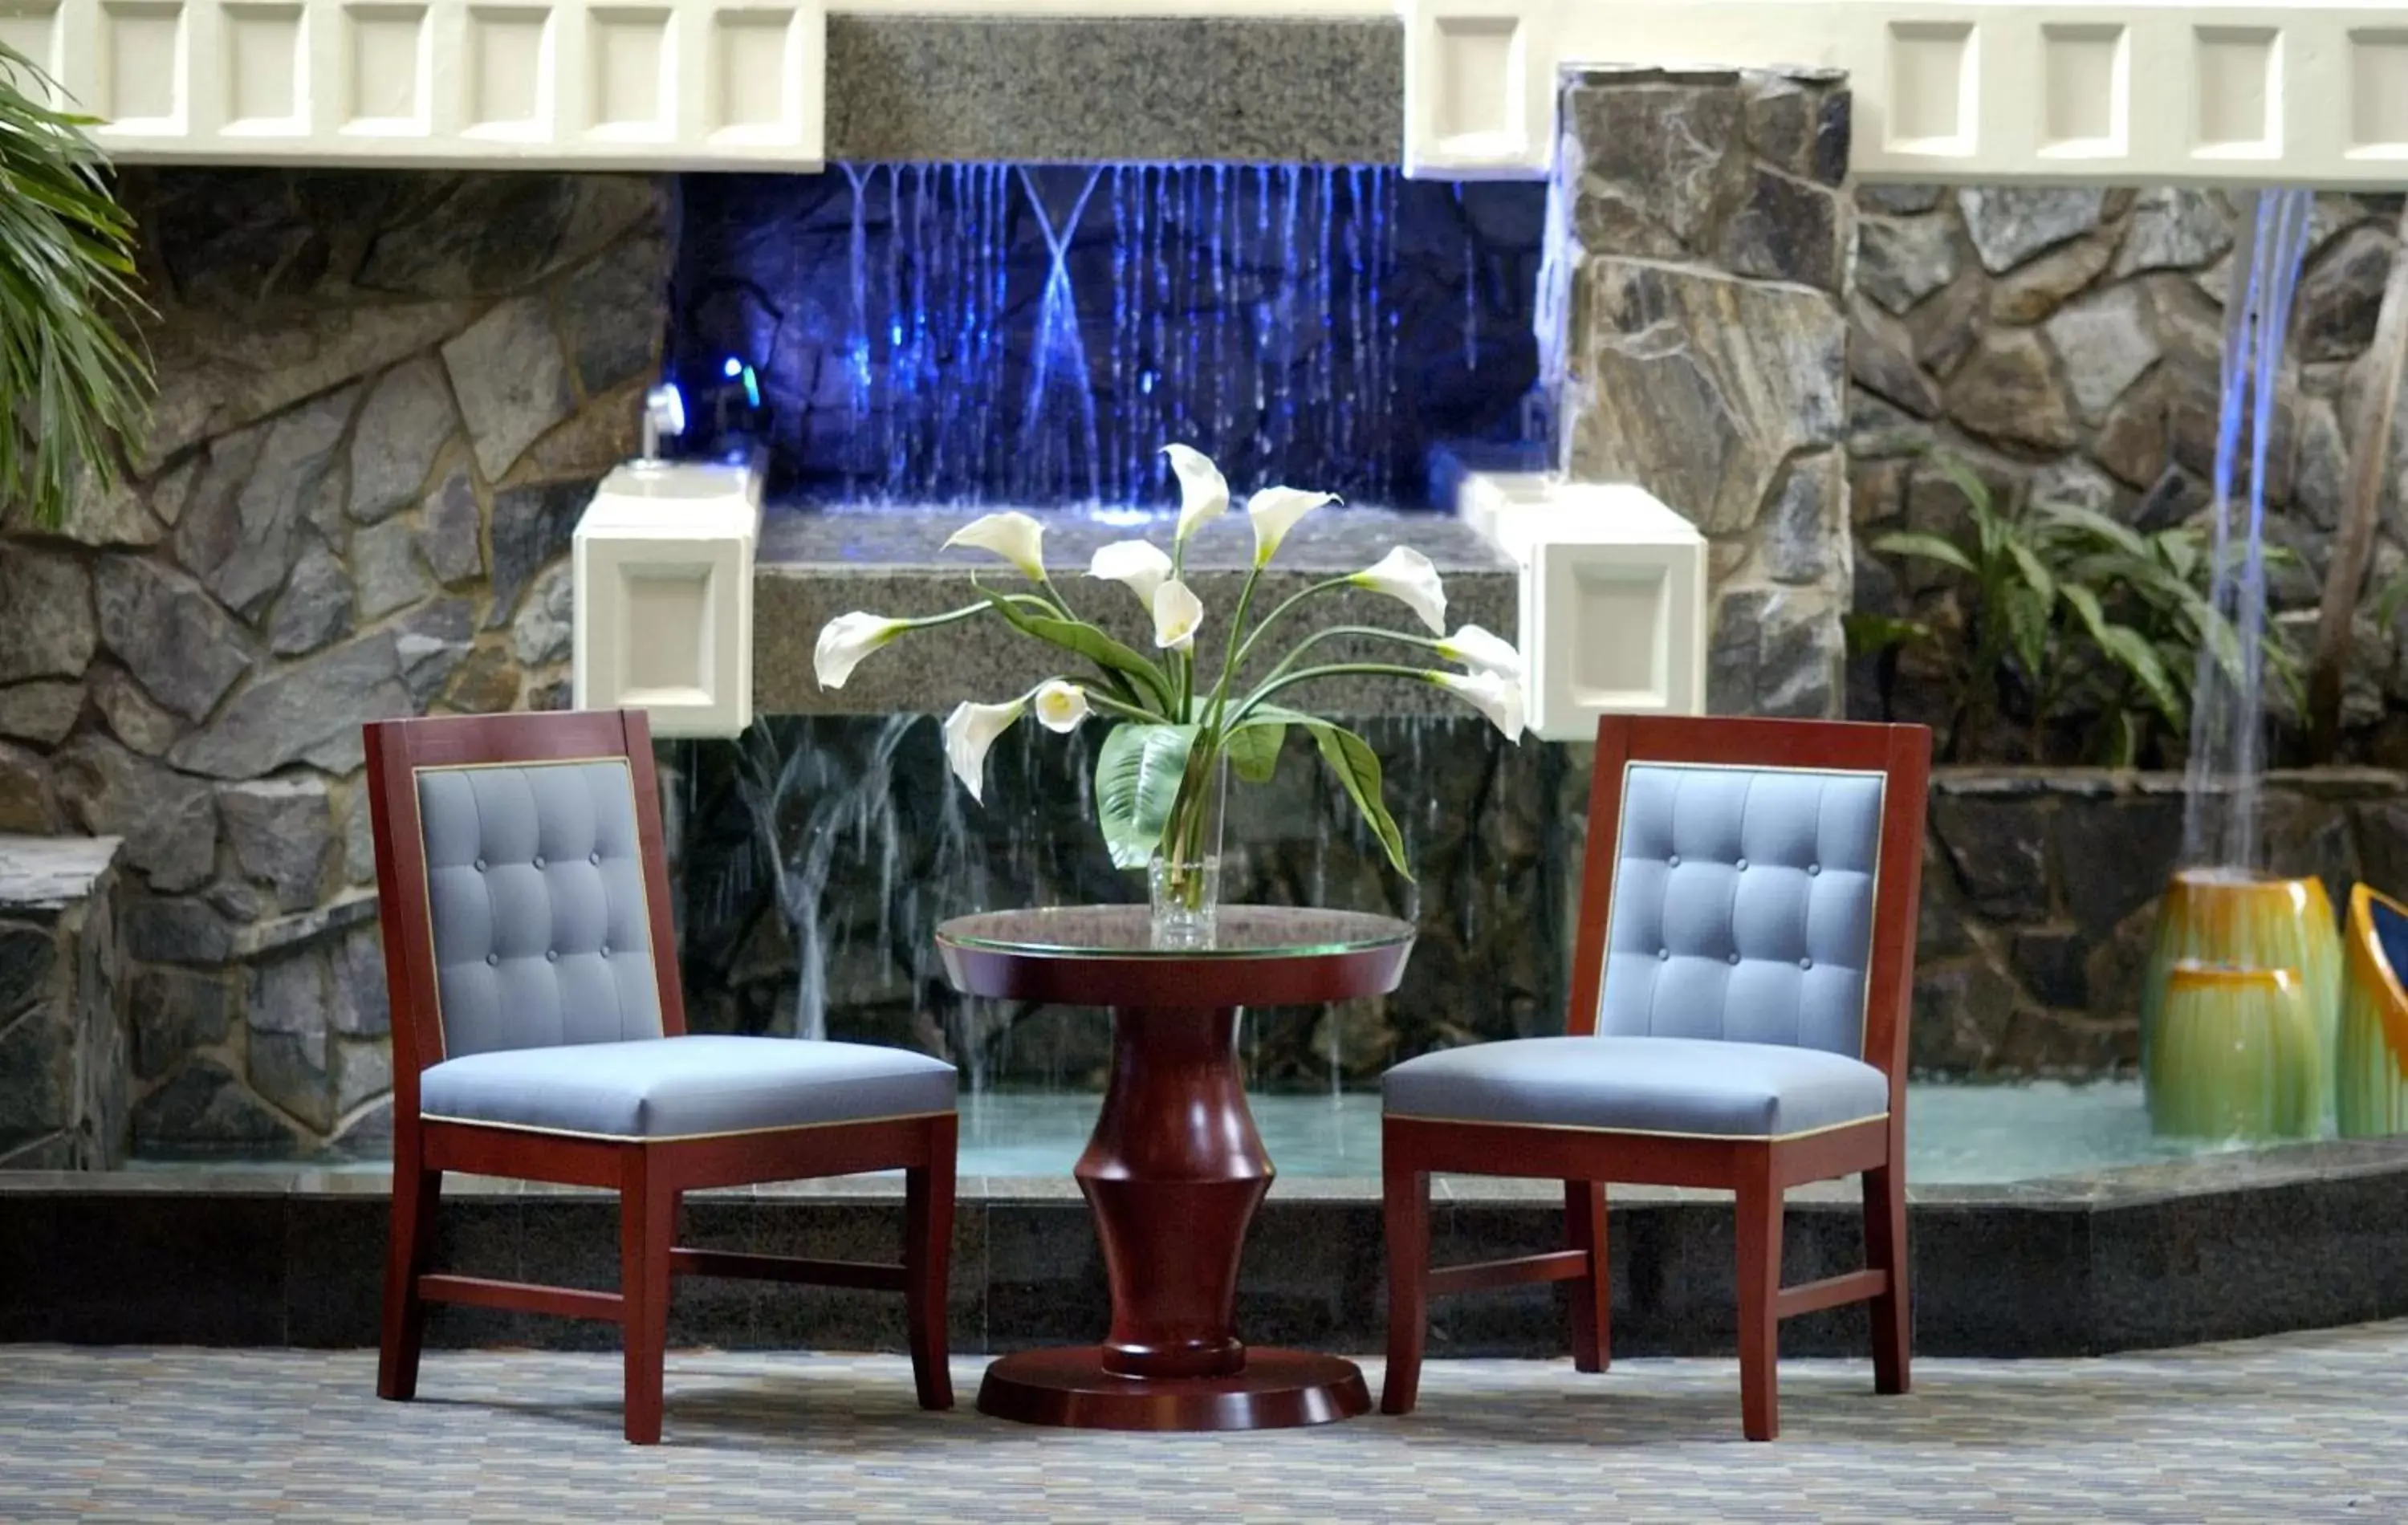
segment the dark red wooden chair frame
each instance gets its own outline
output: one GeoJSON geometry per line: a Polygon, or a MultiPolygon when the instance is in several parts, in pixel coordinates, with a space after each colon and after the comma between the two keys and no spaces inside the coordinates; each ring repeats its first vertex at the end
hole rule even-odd
{"type": "Polygon", "coordinates": [[[1598,1018],[1626,768],[1632,761],[1880,771],[1886,775],[1863,1057],[1888,1077],[1887,1116],[1790,1140],[1724,1140],[1389,1117],[1383,1123],[1383,1180],[1391,1308],[1383,1412],[1404,1415],[1416,1403],[1429,1296],[1529,1283],[1570,1281],[1573,1361],[1580,1372],[1603,1372],[1610,1361],[1606,1182],[1727,1188],[1735,1191],[1742,1428],[1752,1441],[1778,1434],[1776,1364],[1780,1319],[1855,1302],[1870,1302],[1876,1391],[1888,1395],[1908,1390],[1910,1332],[1904,1186],[1905,1074],[1930,741],[1924,727],[1749,719],[1613,716],[1598,724],[1568,1032],[1593,1035],[1598,1018]],[[1428,1187],[1432,1173],[1561,1179],[1565,1184],[1567,1248],[1531,1256],[1441,1268],[1429,1266],[1428,1187]],[[1784,1191],[1794,1184],[1862,1173],[1867,1268],[1805,1284],[1781,1287],[1784,1191]]]}
{"type": "Polygon", "coordinates": [[[698,1273],[904,1292],[919,1403],[929,1410],[952,1406],[944,1317],[955,1184],[956,1116],[950,1115],[827,1125],[717,1138],[637,1142],[585,1139],[420,1117],[419,1072],[444,1059],[416,777],[419,769],[624,757],[631,770],[665,1033],[686,1032],[664,851],[659,793],[647,716],[632,712],[509,714],[388,721],[366,727],[367,769],[394,1045],[394,1174],[378,1393],[400,1402],[415,1396],[427,1302],[441,1302],[618,1322],[624,1331],[626,1439],[651,1445],[661,1436],[666,1311],[673,1277],[698,1273]],[[614,1292],[502,1281],[430,1271],[433,1227],[445,1171],[616,1189],[622,1201],[621,1288],[614,1292]],[[906,1240],[902,1265],[850,1263],[683,1247],[673,1243],[681,1194],[687,1190],[900,1168],[906,1171],[906,1240]]]}

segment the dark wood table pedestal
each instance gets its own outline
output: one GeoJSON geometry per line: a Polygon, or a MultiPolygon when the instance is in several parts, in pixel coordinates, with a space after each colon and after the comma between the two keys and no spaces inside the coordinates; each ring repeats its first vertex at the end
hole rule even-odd
{"type": "Polygon", "coordinates": [[[1351,1361],[1314,1353],[1246,1347],[1234,1330],[1237,1280],[1247,1229],[1274,1174],[1247,1106],[1236,1061],[1237,1010],[1233,1008],[1115,1008],[1111,1076],[1096,1128],[1073,1173],[1094,1213],[1111,1293],[1112,1323],[1104,1345],[1008,1355],[990,1366],[977,1401],[981,1411],[1026,1422],[1125,1430],[1225,1430],[1310,1424],[1367,1413],[1371,1402],[1361,1373],[1351,1361]]]}
{"type": "Polygon", "coordinates": [[[1023,1422],[1120,1430],[1233,1430],[1315,1424],[1368,1412],[1369,1391],[1353,1361],[1314,1352],[1245,1345],[1234,1327],[1237,1282],[1246,1232],[1274,1174],[1247,1104],[1236,1053],[1240,1001],[1300,1005],[1392,989],[1410,946],[1409,928],[1382,917],[1341,917],[1354,942],[1333,946],[1326,913],[1295,912],[1240,927],[1261,940],[1284,933],[1298,950],[1229,947],[1228,914],[1240,910],[1268,917],[1278,908],[1225,908],[1225,952],[1149,955],[1082,946],[996,949],[962,936],[963,924],[1013,917],[1066,917],[1072,912],[1006,914],[949,923],[940,936],[955,983],[971,993],[1111,1005],[1114,1039],[1110,1082],[1095,1130],[1073,1173],[1095,1216],[1111,1295],[1112,1318],[1103,1345],[1009,1354],[991,1364],[977,1401],[982,1412],[1023,1422]]]}

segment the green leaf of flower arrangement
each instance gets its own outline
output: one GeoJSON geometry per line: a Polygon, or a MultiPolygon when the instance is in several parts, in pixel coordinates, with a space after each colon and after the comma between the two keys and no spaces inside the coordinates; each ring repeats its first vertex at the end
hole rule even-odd
{"type": "Polygon", "coordinates": [[[1274,775],[1286,733],[1286,721],[1277,718],[1250,717],[1230,732],[1223,747],[1231,767],[1242,781],[1257,784],[1268,782],[1274,775]]]}
{"type": "Polygon", "coordinates": [[[1130,724],[1114,727],[1100,749],[1096,771],[1096,798],[1098,821],[1115,868],[1143,869],[1154,856],[1169,818],[1198,728],[1192,726],[1130,724]]]}
{"type": "Polygon", "coordinates": [[[1148,696],[1160,707],[1168,708],[1169,684],[1161,670],[1141,654],[1090,624],[1026,612],[1000,593],[982,586],[976,590],[1019,631],[1047,641],[1094,662],[1102,669],[1128,674],[1145,685],[1148,696]]]}
{"type": "Polygon", "coordinates": [[[1300,712],[1283,712],[1283,717],[1310,730],[1323,757],[1383,847],[1394,869],[1410,882],[1413,877],[1405,855],[1401,833],[1383,802],[1381,767],[1377,755],[1363,739],[1350,730],[1300,712]]]}

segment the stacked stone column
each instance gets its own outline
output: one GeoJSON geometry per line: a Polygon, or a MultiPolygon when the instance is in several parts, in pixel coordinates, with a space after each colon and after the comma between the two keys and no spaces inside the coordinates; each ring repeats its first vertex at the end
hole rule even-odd
{"type": "Polygon", "coordinates": [[[1561,238],[1552,277],[1560,335],[1559,464],[1573,480],[1637,482],[1695,523],[1710,542],[1709,707],[1714,712],[1827,717],[1842,712],[1843,632],[1852,576],[1845,458],[1848,295],[1855,240],[1852,202],[1839,191],[1848,163],[1849,95],[1839,73],[1588,68],[1564,79],[1555,209],[1561,238]]]}

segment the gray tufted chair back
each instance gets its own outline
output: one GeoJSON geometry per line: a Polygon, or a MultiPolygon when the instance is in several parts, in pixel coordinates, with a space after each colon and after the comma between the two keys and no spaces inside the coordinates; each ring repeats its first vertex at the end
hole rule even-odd
{"type": "Polygon", "coordinates": [[[1598,1030],[1604,1035],[1697,1038],[1809,1047],[1865,1059],[1868,987],[1885,781],[1882,773],[1633,761],[1625,770],[1598,1030]]]}
{"type": "Polygon", "coordinates": [[[443,1057],[452,1057],[499,1050],[664,1037],[631,768],[624,757],[595,760],[420,768],[416,773],[443,1057]]]}

